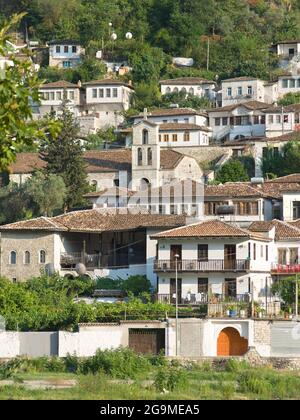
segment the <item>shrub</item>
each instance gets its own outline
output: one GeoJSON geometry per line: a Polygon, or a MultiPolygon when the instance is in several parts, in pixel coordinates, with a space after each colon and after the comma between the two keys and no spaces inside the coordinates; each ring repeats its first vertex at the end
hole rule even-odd
{"type": "Polygon", "coordinates": [[[160,368],[156,375],[154,385],[158,392],[170,391],[172,392],[178,389],[184,388],[187,384],[187,373],[184,369],[180,368],[170,367],[160,368]]]}
{"type": "Polygon", "coordinates": [[[263,399],[269,399],[272,394],[272,388],[269,382],[263,376],[260,372],[256,371],[249,371],[241,374],[238,379],[239,387],[240,391],[246,393],[254,394],[263,399]]]}
{"type": "Polygon", "coordinates": [[[226,372],[237,373],[249,368],[249,366],[247,362],[245,361],[239,361],[235,359],[231,359],[226,362],[225,369],[226,372]]]}

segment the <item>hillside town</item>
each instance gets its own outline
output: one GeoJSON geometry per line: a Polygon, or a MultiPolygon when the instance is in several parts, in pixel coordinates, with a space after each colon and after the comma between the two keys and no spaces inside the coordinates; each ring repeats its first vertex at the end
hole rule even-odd
{"type": "MultiPolygon", "coordinates": [[[[97,353],[129,348],[138,354],[164,356],[168,359],[201,361],[236,358],[255,365],[287,366],[291,369],[300,369],[299,313],[300,231],[300,38],[285,37],[268,44],[263,63],[269,63],[269,75],[250,70],[223,74],[213,67],[215,50],[224,37],[215,35],[201,39],[204,65],[197,65],[197,59],[168,53],[167,71],[160,70],[156,79],[147,75],[154,71],[153,57],[141,51],[125,55],[126,43],[133,45],[138,34],[128,26],[123,35],[116,23],[106,22],[100,40],[63,36],[51,39],[33,30],[30,12],[27,18],[15,16],[5,35],[0,35],[0,102],[0,171],[0,359],[52,357],[63,359],[72,355],[82,358],[96,357],[97,353]]],[[[158,62],[159,51],[152,51],[158,62]]]]}

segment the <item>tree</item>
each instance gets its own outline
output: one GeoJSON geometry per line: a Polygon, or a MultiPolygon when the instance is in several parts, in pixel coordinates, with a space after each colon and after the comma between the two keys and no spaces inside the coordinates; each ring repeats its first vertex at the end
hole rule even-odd
{"type": "Polygon", "coordinates": [[[296,104],[300,103],[300,93],[288,93],[282,98],[278,101],[278,104],[282,106],[286,106],[294,104],[296,104]]]}
{"type": "Polygon", "coordinates": [[[266,150],[262,159],[262,170],[265,176],[268,174],[274,174],[278,177],[300,172],[300,143],[296,141],[290,141],[285,144],[280,152],[272,147],[270,147],[266,150]]]}
{"type": "Polygon", "coordinates": [[[51,174],[60,175],[62,178],[66,187],[66,194],[64,202],[64,208],[66,211],[74,207],[83,203],[83,195],[89,191],[89,187],[83,153],[83,149],[80,143],[79,136],[79,128],[72,113],[68,108],[67,101],[64,100],[62,106],[62,113],[57,118],[62,127],[60,132],[57,137],[49,136],[46,142],[43,143],[41,149],[41,156],[47,165],[45,171],[47,175],[51,174]]]}
{"type": "Polygon", "coordinates": [[[115,132],[115,128],[113,127],[109,127],[108,129],[104,129],[98,130],[96,134],[90,134],[87,139],[87,143],[85,145],[85,149],[88,150],[97,150],[102,149],[105,144],[110,144],[116,141],[117,140],[117,136],[115,132]]]}
{"type": "Polygon", "coordinates": [[[144,82],[146,83],[157,82],[161,75],[163,70],[166,66],[168,62],[167,56],[162,49],[149,47],[148,45],[145,45],[143,49],[130,55],[129,59],[129,63],[133,68],[132,74],[133,76],[133,80],[138,83],[144,82]]]}
{"type": "MultiPolygon", "coordinates": [[[[24,15],[24,14],[13,16],[10,22],[6,22],[0,30],[0,57],[9,57],[11,64],[5,65],[3,69],[0,69],[0,171],[5,170],[15,158],[17,152],[25,146],[30,146],[36,138],[41,138],[45,135],[45,131],[39,122],[33,121],[32,116],[31,101],[39,102],[38,87],[40,83],[36,75],[32,70],[32,65],[28,54],[28,59],[24,61],[19,61],[15,56],[10,46],[7,42],[9,39],[8,34],[14,26],[18,24],[24,15]]],[[[48,129],[54,137],[54,125],[49,123],[48,129]]]]}
{"type": "MultiPolygon", "coordinates": [[[[283,301],[284,305],[284,307],[286,310],[290,308],[295,304],[296,294],[296,279],[292,277],[288,277],[290,278],[285,278],[278,281],[273,284],[272,288],[272,292],[279,295],[283,301]]],[[[299,290],[298,301],[300,297],[300,289],[299,287],[299,290]]]]}
{"type": "Polygon", "coordinates": [[[199,109],[210,108],[213,106],[213,102],[211,102],[208,98],[204,97],[200,97],[195,95],[189,94],[187,94],[183,92],[179,92],[177,93],[173,93],[167,94],[162,96],[161,105],[166,107],[170,105],[171,104],[177,104],[182,108],[190,108],[199,109]]]}
{"type": "Polygon", "coordinates": [[[14,183],[0,189],[0,224],[14,223],[14,222],[25,219],[28,219],[32,217],[34,213],[33,206],[30,197],[27,192],[25,185],[18,185],[14,183]]]}
{"type": "Polygon", "coordinates": [[[231,160],[224,164],[217,172],[216,177],[216,181],[223,184],[227,182],[244,182],[249,180],[249,178],[246,170],[242,163],[239,160],[235,159],[231,159],[231,160]]]}
{"type": "Polygon", "coordinates": [[[30,196],[32,200],[36,205],[38,209],[39,214],[45,216],[53,216],[53,211],[59,209],[60,211],[63,207],[65,201],[67,190],[62,177],[51,173],[45,174],[37,170],[26,184],[26,190],[30,196]]]}

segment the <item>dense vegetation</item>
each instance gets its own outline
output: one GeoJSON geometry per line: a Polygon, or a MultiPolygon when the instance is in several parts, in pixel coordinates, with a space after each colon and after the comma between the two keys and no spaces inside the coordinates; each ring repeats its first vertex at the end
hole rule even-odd
{"type": "Polygon", "coordinates": [[[114,351],[98,351],[95,356],[84,359],[79,359],[73,356],[69,356],[64,359],[52,358],[42,358],[33,360],[23,359],[14,359],[0,365],[0,379],[9,379],[11,384],[1,387],[0,399],[52,399],[79,400],[83,399],[108,400],[114,399],[119,400],[216,400],[268,400],[299,399],[300,376],[298,372],[277,371],[271,367],[252,367],[246,361],[239,362],[235,360],[220,360],[218,364],[213,365],[210,361],[196,363],[188,362],[181,365],[175,360],[169,361],[161,356],[152,356],[138,355],[128,349],[119,349],[114,351]],[[38,389],[38,384],[41,380],[53,386],[66,385],[66,381],[72,380],[73,384],[70,389],[38,389]],[[34,391],[28,387],[28,380],[35,386],[34,391]]]}
{"type": "Polygon", "coordinates": [[[262,161],[262,168],[264,176],[273,177],[277,177],[284,176],[295,173],[299,173],[300,163],[300,146],[299,142],[295,141],[290,141],[283,146],[282,150],[278,153],[278,149],[274,149],[274,147],[269,147],[264,154],[262,161]]]}
{"type": "MultiPolygon", "coordinates": [[[[140,278],[128,278],[122,288],[132,293],[130,299],[126,302],[111,304],[98,303],[88,304],[84,302],[74,302],[74,298],[81,296],[90,296],[96,287],[111,288],[113,282],[101,280],[98,285],[91,281],[84,279],[69,280],[55,276],[51,277],[44,276],[40,278],[32,279],[25,283],[14,284],[4,279],[0,279],[0,315],[6,319],[6,326],[7,330],[36,331],[47,331],[63,329],[70,330],[77,329],[78,323],[93,322],[114,322],[126,319],[156,319],[165,318],[167,313],[171,316],[175,314],[173,305],[158,303],[151,303],[149,295],[142,294],[139,298],[133,296],[134,292],[137,296],[149,286],[147,281],[141,282],[140,278]]],[[[192,315],[192,309],[185,309],[187,315],[192,315]]]]}

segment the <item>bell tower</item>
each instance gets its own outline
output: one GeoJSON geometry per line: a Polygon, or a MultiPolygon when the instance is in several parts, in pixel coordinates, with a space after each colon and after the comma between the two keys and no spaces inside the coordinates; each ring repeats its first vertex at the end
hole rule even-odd
{"type": "Polygon", "coordinates": [[[144,119],[133,127],[132,161],[132,189],[137,190],[144,188],[148,185],[152,187],[158,187],[160,184],[159,180],[160,178],[160,156],[159,133],[159,126],[147,120],[147,114],[145,111],[144,119]]]}

